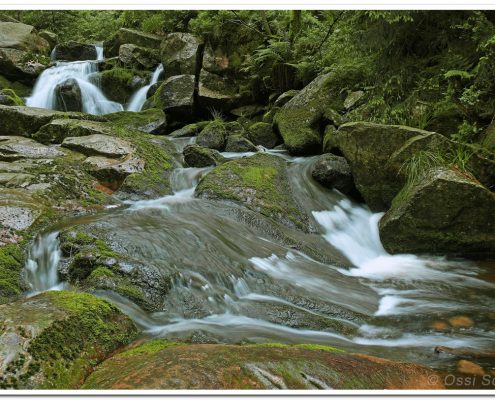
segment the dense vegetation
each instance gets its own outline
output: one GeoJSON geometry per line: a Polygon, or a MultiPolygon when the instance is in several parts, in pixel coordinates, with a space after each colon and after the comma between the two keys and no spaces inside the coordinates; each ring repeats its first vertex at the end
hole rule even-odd
{"type": "Polygon", "coordinates": [[[474,142],[490,121],[495,107],[492,94],[494,90],[495,13],[490,11],[458,11],[444,12],[398,11],[224,11],[11,11],[5,13],[23,22],[57,33],[62,41],[72,39],[89,42],[103,40],[120,27],[129,27],[157,34],[173,31],[186,31],[196,34],[216,46],[221,46],[238,57],[232,57],[237,74],[248,74],[251,86],[266,97],[273,91],[273,72],[275,64],[288,63],[296,66],[301,87],[324,70],[334,70],[346,76],[339,83],[343,92],[366,88],[371,94],[366,106],[358,109],[354,118],[384,123],[395,123],[445,132],[459,140],[474,142]]]}

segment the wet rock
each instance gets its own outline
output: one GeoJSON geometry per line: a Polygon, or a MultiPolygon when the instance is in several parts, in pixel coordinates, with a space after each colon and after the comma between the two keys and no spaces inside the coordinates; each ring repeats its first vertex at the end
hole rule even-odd
{"type": "Polygon", "coordinates": [[[248,128],[248,136],[251,141],[256,145],[260,145],[270,149],[274,147],[280,143],[280,138],[277,134],[273,129],[271,124],[263,122],[259,122],[252,125],[248,128]]]}
{"type": "Polygon", "coordinates": [[[211,166],[216,166],[222,164],[228,160],[217,151],[212,149],[206,148],[196,144],[186,145],[183,152],[185,164],[189,167],[201,168],[211,166]]]}
{"type": "Polygon", "coordinates": [[[360,197],[355,186],[349,165],[345,158],[333,155],[334,154],[326,154],[319,157],[312,167],[311,173],[313,178],[323,186],[330,189],[336,189],[347,195],[355,198],[360,197]]]}
{"type": "Polygon", "coordinates": [[[104,42],[104,52],[107,57],[113,57],[118,56],[119,52],[120,46],[124,44],[131,44],[145,48],[158,49],[164,37],[126,28],[122,28],[111,38],[104,42]]]}
{"type": "Polygon", "coordinates": [[[470,361],[466,360],[460,360],[457,364],[457,371],[460,373],[464,374],[473,375],[484,376],[485,374],[483,368],[479,365],[470,361]]]}
{"type": "Polygon", "coordinates": [[[126,156],[134,152],[135,148],[127,141],[112,136],[97,134],[78,137],[68,137],[62,142],[62,146],[89,156],[97,155],[112,158],[118,158],[122,156],[126,156]]]}
{"type": "Polygon", "coordinates": [[[167,121],[166,116],[163,110],[151,108],[140,112],[122,112],[107,114],[106,118],[114,125],[137,131],[159,135],[167,133],[167,121]]]}
{"type": "Polygon", "coordinates": [[[65,138],[70,137],[88,136],[93,134],[112,135],[113,133],[111,129],[107,124],[95,121],[78,120],[68,119],[54,119],[47,124],[42,126],[32,137],[37,141],[46,144],[61,144],[65,138]]]}
{"type": "Polygon", "coordinates": [[[292,228],[297,228],[305,231],[309,230],[308,223],[308,218],[299,208],[292,196],[290,185],[286,172],[287,162],[279,157],[262,153],[259,153],[251,157],[236,159],[219,166],[202,178],[194,193],[196,197],[234,202],[243,205],[248,208],[292,228]]]}
{"type": "Polygon", "coordinates": [[[33,26],[21,23],[9,22],[0,22],[0,48],[8,48],[27,51],[30,52],[47,53],[49,49],[49,45],[47,41],[38,35],[34,27],[33,26]]]}
{"type": "Polygon", "coordinates": [[[200,62],[200,53],[202,46],[201,40],[192,34],[179,32],[178,32],[168,34],[162,42],[160,47],[161,59],[164,69],[165,77],[169,77],[179,75],[196,75],[198,72],[198,66],[200,62]]]}
{"type": "Polygon", "coordinates": [[[229,135],[226,140],[225,151],[230,152],[255,152],[259,150],[256,147],[251,141],[244,137],[240,135],[229,135]]]}
{"type": "Polygon", "coordinates": [[[157,90],[155,94],[145,103],[145,108],[152,107],[162,109],[165,113],[171,122],[187,122],[192,120],[194,116],[194,102],[195,80],[194,75],[180,75],[173,76],[164,81],[157,90]]]}
{"type": "Polygon", "coordinates": [[[443,321],[435,321],[431,323],[430,327],[434,330],[440,332],[450,331],[450,326],[447,322],[443,321]]]}
{"type": "Polygon", "coordinates": [[[137,336],[137,329],[132,321],[114,306],[106,301],[87,294],[62,291],[51,291],[7,305],[0,306],[3,327],[0,333],[0,387],[12,389],[77,389],[96,363],[100,362],[118,348],[128,343],[137,336]]]}
{"type": "Polygon", "coordinates": [[[70,111],[81,112],[83,107],[82,102],[82,97],[81,90],[78,83],[75,79],[69,79],[55,86],[56,95],[57,109],[64,111],[70,111]]]}
{"type": "Polygon", "coordinates": [[[60,157],[65,154],[53,147],[46,146],[31,139],[19,136],[0,136],[0,161],[13,161],[26,158],[33,159],[43,159],[60,157]]]}
{"type": "Polygon", "coordinates": [[[119,49],[119,61],[128,68],[135,68],[139,69],[150,70],[156,67],[160,62],[158,52],[157,50],[142,47],[132,44],[122,44],[119,49]]]}
{"type": "Polygon", "coordinates": [[[462,173],[458,171],[442,167],[438,167],[430,170],[421,181],[404,187],[394,200],[391,208],[382,218],[379,225],[381,240],[386,250],[392,253],[448,253],[468,255],[491,254],[495,251],[495,224],[490,216],[495,214],[495,194],[489,191],[471,176],[462,173]]]}
{"type": "Polygon", "coordinates": [[[466,316],[461,315],[459,316],[455,316],[450,318],[448,321],[451,326],[455,328],[468,328],[473,327],[474,323],[472,319],[466,316]]]}
{"type": "Polygon", "coordinates": [[[201,146],[220,151],[223,151],[225,148],[227,132],[224,123],[220,121],[211,121],[199,134],[196,143],[201,146]]]}
{"type": "Polygon", "coordinates": [[[76,42],[74,41],[70,41],[65,43],[59,44],[55,47],[54,56],[56,60],[70,61],[97,60],[97,52],[95,46],[76,42]]]}
{"type": "Polygon", "coordinates": [[[402,363],[356,354],[345,353],[332,347],[305,344],[290,346],[270,343],[244,346],[207,344],[203,345],[188,345],[168,342],[163,340],[154,340],[134,346],[102,363],[85,382],[83,389],[218,389],[360,389],[443,389],[440,377],[433,371],[419,365],[402,363]],[[434,375],[436,379],[427,379],[434,375]]]}

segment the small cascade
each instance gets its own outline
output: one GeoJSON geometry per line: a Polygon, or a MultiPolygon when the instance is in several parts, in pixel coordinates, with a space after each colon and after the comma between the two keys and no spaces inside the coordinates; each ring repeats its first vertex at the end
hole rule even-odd
{"type": "MultiPolygon", "coordinates": [[[[123,111],[122,105],[107,99],[100,89],[94,82],[94,77],[98,70],[98,61],[89,61],[63,62],[56,62],[56,65],[47,69],[39,76],[33,89],[33,93],[26,101],[26,106],[57,110],[61,109],[58,103],[56,91],[57,86],[65,82],[70,79],[74,79],[77,83],[81,92],[82,112],[97,115],[101,115],[114,112],[123,111]]],[[[98,60],[103,60],[103,48],[96,46],[98,60]]],[[[52,58],[55,56],[52,51],[52,58]]]]}
{"type": "Polygon", "coordinates": [[[158,82],[160,76],[164,69],[162,64],[159,64],[152,76],[149,84],[139,89],[132,97],[127,108],[127,111],[137,112],[141,111],[142,108],[147,98],[147,94],[150,87],[158,82]]]}
{"type": "Polygon", "coordinates": [[[63,285],[59,282],[58,275],[58,267],[61,257],[61,253],[58,240],[59,232],[53,232],[48,234],[38,236],[29,250],[28,258],[25,266],[26,278],[31,290],[31,294],[36,294],[44,291],[61,289],[63,285]]]}

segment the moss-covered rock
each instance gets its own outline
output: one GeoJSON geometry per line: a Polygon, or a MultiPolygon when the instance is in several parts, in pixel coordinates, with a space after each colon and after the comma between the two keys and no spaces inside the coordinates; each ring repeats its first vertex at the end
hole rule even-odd
{"type": "Polygon", "coordinates": [[[113,124],[123,128],[135,130],[142,132],[154,134],[165,134],[167,127],[166,114],[160,109],[151,108],[146,110],[138,112],[119,112],[105,115],[106,118],[113,124]]]}
{"type": "Polygon", "coordinates": [[[11,106],[23,106],[25,105],[23,100],[16,94],[14,90],[10,89],[4,89],[0,90],[0,105],[11,106]]]}
{"type": "Polygon", "coordinates": [[[248,130],[248,136],[251,141],[256,145],[261,145],[265,147],[270,149],[274,147],[280,143],[280,138],[278,134],[274,131],[271,124],[263,122],[259,122],[250,126],[248,130]]]}
{"type": "Polygon", "coordinates": [[[76,137],[92,135],[94,134],[111,135],[112,131],[110,125],[95,121],[91,121],[67,119],[55,119],[44,125],[35,133],[31,136],[40,143],[49,144],[61,144],[65,138],[72,137],[76,137]]]}
{"type": "Polygon", "coordinates": [[[5,244],[0,247],[0,304],[2,304],[10,301],[21,295],[24,288],[21,279],[21,271],[23,267],[23,244],[5,244]]]}
{"type": "Polygon", "coordinates": [[[48,124],[52,119],[69,119],[80,120],[105,121],[105,117],[95,116],[88,114],[72,112],[68,113],[40,108],[17,106],[10,107],[0,105],[0,118],[2,122],[0,125],[0,135],[10,135],[31,137],[35,133],[44,125],[48,124]]]}
{"type": "Polygon", "coordinates": [[[133,70],[118,67],[98,73],[102,90],[106,97],[110,100],[118,102],[123,104],[127,102],[138,88],[141,81],[136,79],[135,80],[136,75],[133,70]]]}
{"type": "Polygon", "coordinates": [[[0,70],[4,76],[15,81],[20,81],[24,84],[29,85],[33,85],[36,79],[47,66],[49,62],[49,58],[42,55],[37,57],[37,61],[33,60],[31,53],[26,51],[13,48],[0,48],[0,70]]]}
{"type": "Polygon", "coordinates": [[[299,208],[291,194],[291,190],[286,171],[287,163],[281,157],[260,153],[253,156],[230,161],[218,167],[202,178],[196,190],[195,195],[202,198],[230,201],[241,204],[252,210],[275,220],[284,225],[308,231],[308,218],[299,208]]]}
{"type": "Polygon", "coordinates": [[[474,177],[456,170],[441,167],[430,170],[420,181],[405,186],[393,201],[391,209],[386,213],[380,222],[380,236],[385,248],[392,253],[412,253],[423,252],[444,254],[449,253],[467,255],[493,254],[495,250],[495,224],[492,217],[495,212],[495,195],[480,184],[474,177]]]}
{"type": "Polygon", "coordinates": [[[186,146],[183,151],[184,161],[187,167],[192,167],[201,168],[211,166],[216,166],[222,164],[228,160],[220,154],[217,150],[206,148],[196,144],[192,144],[186,146]]]}
{"type": "Polygon", "coordinates": [[[37,34],[36,30],[33,26],[16,22],[0,22],[0,48],[8,48],[27,51],[31,52],[46,53],[49,51],[49,46],[48,42],[37,34]]]}
{"type": "Polygon", "coordinates": [[[14,91],[18,96],[25,97],[29,95],[31,91],[31,89],[29,86],[25,85],[20,82],[16,81],[11,81],[3,76],[1,74],[0,76],[0,89],[10,89],[14,91]]]}
{"type": "Polygon", "coordinates": [[[300,90],[293,89],[285,92],[278,96],[273,104],[276,107],[282,107],[300,92],[300,90]]]}
{"type": "Polygon", "coordinates": [[[170,133],[170,136],[179,138],[180,137],[189,137],[196,136],[212,121],[201,121],[197,122],[194,122],[196,123],[186,125],[181,128],[170,133]]]}
{"type": "Polygon", "coordinates": [[[350,354],[328,346],[304,344],[291,346],[274,343],[238,346],[232,345],[187,345],[158,340],[154,340],[136,346],[118,354],[101,364],[85,382],[83,389],[264,389],[443,389],[440,377],[427,368],[417,365],[396,362],[358,354],[350,354]]]}
{"type": "Polygon", "coordinates": [[[114,306],[106,301],[87,294],[62,291],[45,293],[7,305],[0,306],[0,313],[2,317],[0,335],[0,359],[4,360],[0,368],[0,387],[15,389],[74,389],[79,387],[95,366],[120,347],[127,344],[137,336],[137,329],[132,321],[114,306]]]}
{"type": "Polygon", "coordinates": [[[258,150],[254,144],[250,140],[245,137],[241,135],[229,135],[226,140],[225,151],[230,152],[255,152],[258,150]]]}
{"type": "Polygon", "coordinates": [[[493,185],[495,169],[495,164],[489,155],[468,145],[454,143],[442,135],[406,126],[392,125],[385,125],[361,122],[355,122],[342,125],[337,131],[329,130],[325,139],[325,149],[344,156],[350,164],[355,183],[357,188],[370,208],[375,211],[384,211],[388,209],[393,199],[402,188],[408,179],[405,164],[416,154],[427,151],[445,158],[454,163],[459,156],[457,152],[464,155],[466,165],[481,182],[486,185],[493,185]]]}
{"type": "Polygon", "coordinates": [[[179,75],[170,77],[161,84],[153,96],[148,99],[144,107],[148,108],[152,107],[164,110],[170,123],[179,122],[189,122],[193,120],[194,114],[194,105],[195,79],[194,75],[179,75]]]}
{"type": "Polygon", "coordinates": [[[227,129],[224,122],[219,120],[215,120],[206,125],[198,135],[196,143],[201,146],[220,151],[223,151],[225,148],[227,133],[227,129]]]}

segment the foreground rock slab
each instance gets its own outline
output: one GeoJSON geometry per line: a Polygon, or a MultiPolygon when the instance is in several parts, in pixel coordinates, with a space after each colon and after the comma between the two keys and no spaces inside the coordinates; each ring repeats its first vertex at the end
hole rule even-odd
{"type": "Polygon", "coordinates": [[[131,320],[110,303],[88,294],[62,291],[48,292],[10,304],[0,306],[1,321],[0,326],[0,389],[67,389],[78,388],[92,369],[112,352],[134,339],[137,334],[137,329],[131,320]]]}
{"type": "Polygon", "coordinates": [[[301,345],[289,346],[278,344],[247,345],[243,346],[229,345],[190,345],[176,344],[160,340],[154,340],[120,353],[101,364],[84,384],[83,389],[442,389],[441,379],[432,371],[419,365],[401,363],[363,355],[346,353],[332,347],[313,345],[301,345]],[[429,375],[439,379],[428,379],[429,375]]]}

